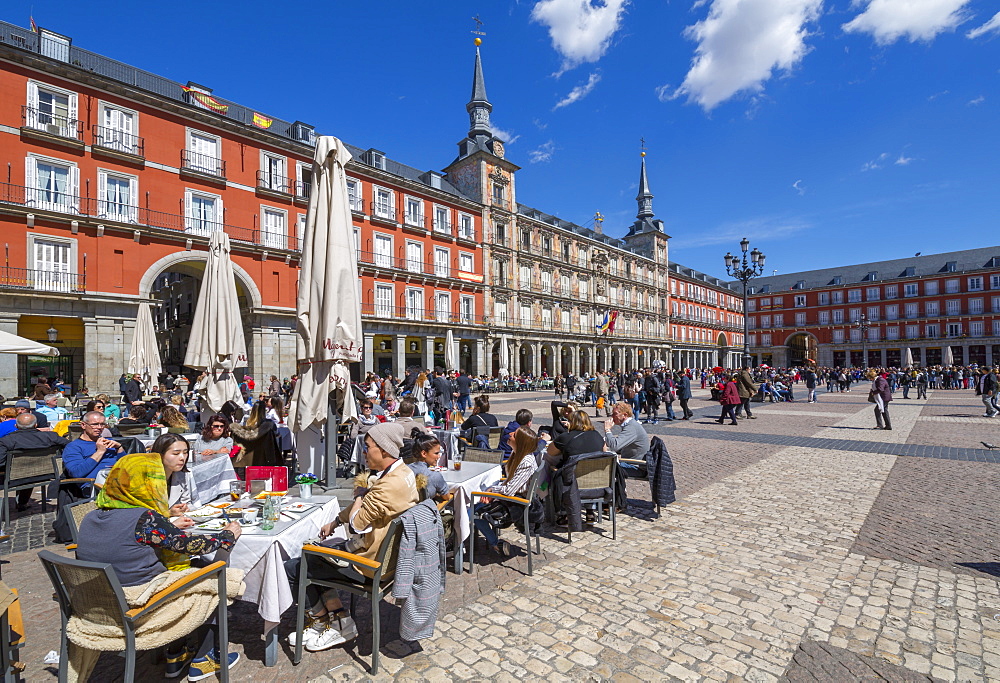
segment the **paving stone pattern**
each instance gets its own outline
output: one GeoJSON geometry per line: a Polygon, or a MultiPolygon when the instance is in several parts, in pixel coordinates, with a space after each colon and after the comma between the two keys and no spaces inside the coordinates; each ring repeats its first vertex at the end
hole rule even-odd
{"type": "Polygon", "coordinates": [[[836,648],[824,643],[806,640],[800,645],[780,683],[828,683],[851,681],[885,681],[891,683],[926,683],[940,680],[930,676],[919,674],[877,658],[857,654],[841,648],[836,648]]]}

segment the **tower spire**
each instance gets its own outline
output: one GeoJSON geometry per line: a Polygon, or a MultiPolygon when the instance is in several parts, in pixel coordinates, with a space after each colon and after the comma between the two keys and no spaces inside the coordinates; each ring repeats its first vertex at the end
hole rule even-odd
{"type": "Polygon", "coordinates": [[[492,110],[492,104],[488,102],[482,68],[480,51],[477,43],[471,99],[466,107],[470,117],[470,126],[469,137],[475,139],[478,135],[492,136],[490,121],[490,114],[492,110]]]}
{"type": "Polygon", "coordinates": [[[637,219],[641,220],[653,217],[652,200],[654,195],[650,191],[647,176],[645,161],[646,152],[644,151],[645,145],[644,140],[642,140],[643,146],[640,178],[639,183],[639,191],[636,199],[638,203],[638,208],[637,219]]]}

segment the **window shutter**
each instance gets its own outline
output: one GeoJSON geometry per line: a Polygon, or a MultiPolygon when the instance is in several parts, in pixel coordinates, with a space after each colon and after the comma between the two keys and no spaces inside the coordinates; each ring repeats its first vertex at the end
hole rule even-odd
{"type": "Polygon", "coordinates": [[[109,198],[107,184],[107,171],[99,170],[97,175],[98,185],[97,198],[98,196],[98,213],[99,217],[104,217],[108,214],[107,205],[109,198]]]}
{"type": "Polygon", "coordinates": [[[73,123],[77,119],[78,101],[78,95],[74,93],[68,96],[68,118],[71,120],[66,124],[72,128],[71,133],[75,133],[75,126],[73,123]]]}
{"type": "Polygon", "coordinates": [[[190,190],[185,191],[184,200],[184,206],[185,228],[190,229],[192,225],[191,219],[192,217],[192,199],[190,190]]]}
{"type": "Polygon", "coordinates": [[[225,217],[223,201],[221,197],[215,200],[215,205],[217,213],[214,219],[217,224],[215,228],[220,230],[223,229],[223,225],[225,222],[225,217]]]}
{"type": "Polygon", "coordinates": [[[36,160],[30,156],[26,158],[25,173],[25,203],[32,207],[37,201],[37,183],[36,160]]]}
{"type": "Polygon", "coordinates": [[[138,198],[138,178],[132,178],[129,182],[129,201],[130,207],[128,210],[128,214],[132,222],[137,222],[138,198]]]}
{"type": "Polygon", "coordinates": [[[78,212],[80,208],[79,190],[80,184],[80,172],[78,167],[74,166],[70,168],[70,172],[69,205],[78,212]]]}

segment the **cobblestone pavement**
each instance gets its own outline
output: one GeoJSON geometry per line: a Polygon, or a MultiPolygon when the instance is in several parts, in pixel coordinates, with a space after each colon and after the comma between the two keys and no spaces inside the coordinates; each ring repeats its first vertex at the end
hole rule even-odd
{"type": "MultiPolygon", "coordinates": [[[[612,540],[607,521],[567,543],[564,531],[546,530],[533,578],[523,574],[524,554],[503,562],[477,551],[477,573],[450,577],[435,636],[416,645],[397,640],[398,607],[383,604],[382,680],[789,680],[1000,680],[1000,595],[995,568],[999,511],[995,502],[1000,466],[989,463],[901,456],[925,447],[915,437],[925,425],[949,436],[954,453],[990,437],[994,422],[926,420],[922,417],[974,416],[977,402],[972,392],[931,392],[929,400],[892,406],[893,432],[865,430],[874,420],[864,391],[820,395],[820,404],[754,404],[757,419],[707,434],[704,418],[719,410],[696,389],[696,420],[649,426],[666,441],[674,462],[680,500],[653,520],[646,487],[629,482],[629,513],[618,517],[618,540],[612,540]],[[768,443],[780,437],[803,445],[768,443]]],[[[233,647],[248,657],[234,672],[234,680],[364,680],[371,653],[367,623],[359,621],[362,634],[356,646],[305,656],[302,666],[291,668],[285,650],[272,670],[261,666],[260,624],[251,608],[238,602],[231,617],[233,647]]],[[[22,589],[28,621],[28,681],[46,678],[40,658],[56,644],[58,617],[33,552],[11,554],[3,579],[22,589]]],[[[550,392],[493,396],[494,412],[504,420],[521,406],[533,409],[539,424],[547,423],[550,392]]],[[[158,668],[146,661],[142,677],[158,681],[158,668]]],[[[111,657],[108,672],[121,665],[111,657]]]]}

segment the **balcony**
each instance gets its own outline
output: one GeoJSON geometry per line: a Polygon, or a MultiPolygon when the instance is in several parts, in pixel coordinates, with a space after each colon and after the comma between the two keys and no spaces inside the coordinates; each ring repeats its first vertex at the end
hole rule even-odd
{"type": "Polygon", "coordinates": [[[115,128],[100,126],[94,126],[92,130],[92,143],[95,153],[103,153],[118,158],[123,158],[127,161],[144,161],[144,138],[127,133],[115,128]]]}
{"type": "Polygon", "coordinates": [[[458,232],[457,237],[460,239],[470,241],[475,241],[475,231],[474,226],[462,226],[461,223],[458,227],[458,232]]]}
{"type": "Polygon", "coordinates": [[[181,173],[209,180],[226,182],[226,162],[214,156],[196,153],[188,150],[181,150],[181,173]]]}
{"type": "Polygon", "coordinates": [[[47,142],[78,149],[84,149],[83,134],[83,122],[54,112],[45,111],[41,109],[22,105],[22,121],[21,134],[26,137],[30,137],[47,142]]]}
{"type": "Polygon", "coordinates": [[[24,187],[0,182],[0,204],[7,204],[79,217],[84,216],[103,221],[112,221],[129,225],[172,230],[182,233],[208,237],[217,230],[224,230],[233,241],[269,248],[286,249],[294,251],[299,249],[297,237],[265,230],[226,224],[203,217],[188,216],[150,210],[142,207],[91,198],[82,198],[70,194],[24,187]]]}
{"type": "MultiPolygon", "coordinates": [[[[312,183],[300,180],[294,182],[294,195],[296,200],[308,201],[311,193],[312,183]]],[[[363,202],[358,201],[355,197],[350,198],[352,211],[355,211],[363,213],[363,202]],[[359,208],[355,209],[355,202],[358,202],[359,208]]]]}
{"type": "Polygon", "coordinates": [[[372,220],[379,221],[396,225],[398,224],[397,218],[394,206],[390,203],[374,201],[370,205],[370,215],[372,220]]]}
{"type": "Polygon", "coordinates": [[[24,291],[47,292],[77,294],[86,292],[86,279],[85,274],[4,267],[0,267],[0,289],[7,289],[24,291]]]}
{"type": "Polygon", "coordinates": [[[433,226],[433,233],[440,235],[453,236],[453,227],[451,222],[446,220],[435,220],[433,226]]]}
{"type": "Polygon", "coordinates": [[[256,175],[257,179],[256,187],[259,193],[264,195],[275,196],[286,199],[293,194],[294,185],[292,179],[264,170],[258,170],[256,175]]]}
{"type": "Polygon", "coordinates": [[[483,316],[474,315],[434,309],[429,307],[425,308],[413,306],[394,306],[381,302],[363,301],[361,305],[361,312],[364,316],[387,320],[407,320],[425,322],[446,323],[471,326],[486,324],[483,316]]]}

